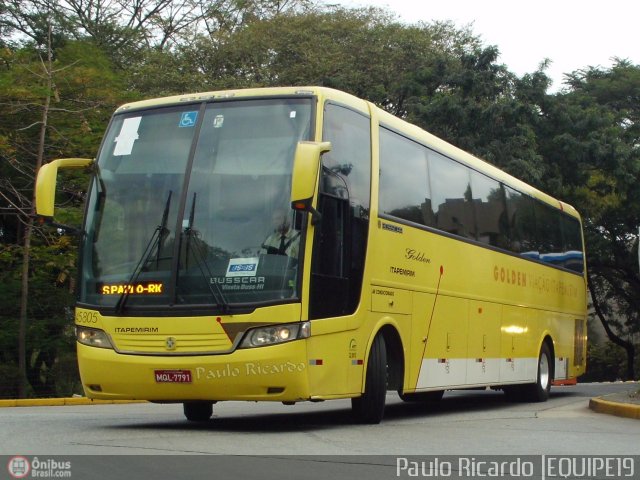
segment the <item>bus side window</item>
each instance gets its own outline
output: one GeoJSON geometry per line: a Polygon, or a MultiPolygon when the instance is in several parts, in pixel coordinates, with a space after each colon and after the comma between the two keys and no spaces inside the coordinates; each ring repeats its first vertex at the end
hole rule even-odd
{"type": "Polygon", "coordinates": [[[326,103],[324,109],[323,140],[331,142],[333,148],[323,156],[318,209],[322,217],[320,223],[316,225],[311,276],[309,318],[319,318],[344,315],[355,312],[359,302],[362,285],[369,215],[371,160],[370,119],[360,112],[332,103],[326,103]]]}
{"type": "Polygon", "coordinates": [[[537,239],[541,260],[554,265],[561,263],[561,256],[564,250],[561,226],[561,219],[559,211],[541,202],[534,202],[535,210],[537,235],[537,239]]]}
{"type": "Polygon", "coordinates": [[[436,221],[436,228],[443,231],[471,239],[476,239],[476,229],[473,208],[469,169],[459,163],[432,151],[429,156],[429,170],[432,198],[431,204],[433,209],[436,221]]]}
{"type": "Polygon", "coordinates": [[[431,195],[429,187],[427,164],[428,150],[421,145],[388,129],[380,127],[380,183],[379,208],[380,212],[421,225],[434,226],[435,221],[431,206],[431,195]]]}
{"type": "Polygon", "coordinates": [[[582,273],[584,268],[584,258],[580,224],[578,220],[567,215],[561,215],[564,244],[564,261],[563,266],[568,269],[582,273]]]}
{"type": "Polygon", "coordinates": [[[507,205],[507,212],[509,220],[509,236],[510,250],[514,252],[530,258],[539,259],[539,251],[537,242],[536,225],[536,219],[534,213],[533,199],[510,188],[505,186],[507,205]]]}
{"type": "Polygon", "coordinates": [[[496,181],[476,171],[471,171],[471,180],[473,196],[473,205],[475,216],[477,235],[477,239],[483,243],[494,246],[504,248],[506,247],[506,239],[504,233],[504,225],[500,225],[505,221],[505,208],[504,193],[501,185],[496,181]]]}

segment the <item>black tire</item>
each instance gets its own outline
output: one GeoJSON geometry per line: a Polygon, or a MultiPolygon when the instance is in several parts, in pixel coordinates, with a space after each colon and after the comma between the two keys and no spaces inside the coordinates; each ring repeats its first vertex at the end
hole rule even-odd
{"type": "Polygon", "coordinates": [[[352,399],[352,410],[355,420],[360,423],[371,424],[378,424],[382,419],[384,414],[387,386],[387,355],[385,342],[382,335],[378,334],[374,339],[367,364],[364,393],[360,397],[352,399]]]}
{"type": "Polygon", "coordinates": [[[445,390],[438,390],[434,391],[411,393],[400,393],[399,395],[401,399],[405,402],[433,403],[439,402],[442,398],[445,390]]]}
{"type": "Polygon", "coordinates": [[[553,376],[552,364],[553,360],[550,350],[547,344],[543,343],[538,359],[536,383],[508,386],[503,388],[508,400],[519,402],[545,402],[549,397],[553,376]]]}
{"type": "Polygon", "coordinates": [[[545,402],[549,397],[552,382],[553,382],[552,356],[549,348],[547,344],[543,343],[538,359],[537,374],[536,383],[525,385],[523,393],[524,400],[530,402],[545,402]]]}
{"type": "Polygon", "coordinates": [[[187,420],[194,422],[203,422],[207,421],[211,418],[213,411],[213,402],[185,402],[183,405],[184,414],[187,420]]]}

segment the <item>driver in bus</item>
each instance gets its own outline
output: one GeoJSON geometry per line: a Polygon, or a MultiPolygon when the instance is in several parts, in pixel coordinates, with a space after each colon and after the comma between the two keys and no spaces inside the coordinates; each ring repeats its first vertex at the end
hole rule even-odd
{"type": "Polygon", "coordinates": [[[284,210],[276,210],[272,216],[273,233],[269,234],[261,246],[263,253],[278,255],[286,255],[290,257],[297,258],[299,249],[299,242],[300,232],[291,228],[290,220],[284,210]]]}

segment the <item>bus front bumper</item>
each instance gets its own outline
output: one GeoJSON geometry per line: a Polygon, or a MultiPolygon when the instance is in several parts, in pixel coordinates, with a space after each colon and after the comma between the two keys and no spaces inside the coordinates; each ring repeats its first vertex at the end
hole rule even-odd
{"type": "Polygon", "coordinates": [[[221,401],[226,400],[271,401],[291,402],[309,400],[308,364],[305,341],[293,341],[284,344],[248,349],[239,349],[230,354],[193,356],[159,356],[120,354],[113,350],[77,344],[77,349],[81,380],[86,394],[89,398],[117,400],[145,400],[161,402],[177,402],[197,400],[221,401]]]}

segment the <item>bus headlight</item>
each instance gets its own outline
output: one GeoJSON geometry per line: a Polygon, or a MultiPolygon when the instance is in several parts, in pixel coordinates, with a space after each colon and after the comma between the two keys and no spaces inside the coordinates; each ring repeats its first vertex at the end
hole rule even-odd
{"type": "Polygon", "coordinates": [[[310,321],[289,324],[275,325],[264,327],[259,327],[248,331],[245,335],[240,345],[240,348],[252,348],[283,343],[299,339],[308,338],[310,335],[310,321]]]}
{"type": "Polygon", "coordinates": [[[90,346],[101,348],[107,348],[112,349],[113,347],[107,334],[102,330],[80,326],[76,326],[76,338],[79,343],[90,346]]]}

